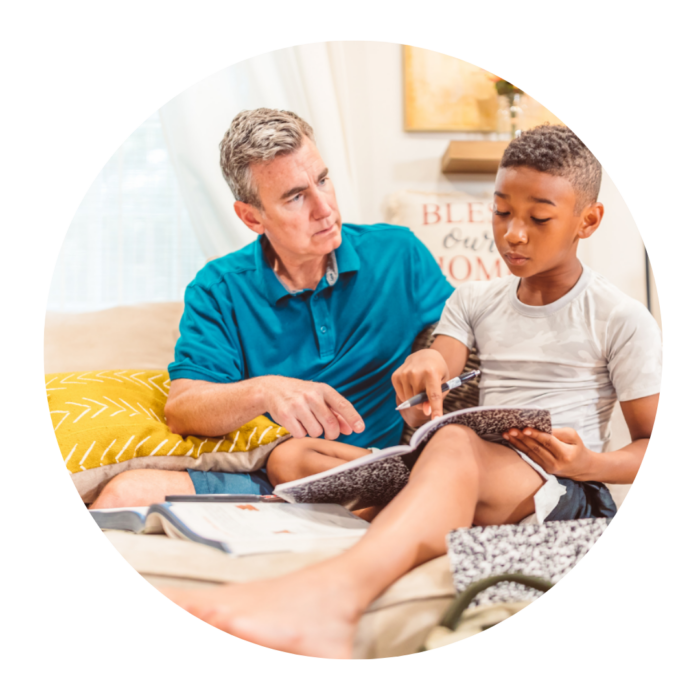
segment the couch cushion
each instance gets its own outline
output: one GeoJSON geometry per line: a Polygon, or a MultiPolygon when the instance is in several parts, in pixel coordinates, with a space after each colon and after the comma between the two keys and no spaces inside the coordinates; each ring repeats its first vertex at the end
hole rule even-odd
{"type": "Polygon", "coordinates": [[[99,311],[75,314],[51,312],[46,314],[44,345],[45,373],[72,372],[127,368],[158,369],[167,367],[174,357],[174,347],[179,335],[178,327],[184,306],[182,302],[163,302],[116,307],[99,311]]]}

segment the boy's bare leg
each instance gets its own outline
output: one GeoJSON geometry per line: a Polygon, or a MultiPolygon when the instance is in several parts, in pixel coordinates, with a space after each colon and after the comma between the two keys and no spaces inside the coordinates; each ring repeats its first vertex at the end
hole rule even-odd
{"type": "Polygon", "coordinates": [[[188,611],[224,631],[267,647],[299,654],[340,658],[350,658],[356,625],[362,613],[381,592],[402,575],[419,564],[446,552],[445,536],[452,528],[517,522],[534,511],[534,495],[543,483],[543,479],[512,450],[480,439],[468,428],[452,425],[441,429],[425,448],[414,468],[408,485],[379,513],[365,536],[351,549],[332,559],[276,579],[237,585],[226,585],[214,590],[165,589],[165,594],[188,611]]]}

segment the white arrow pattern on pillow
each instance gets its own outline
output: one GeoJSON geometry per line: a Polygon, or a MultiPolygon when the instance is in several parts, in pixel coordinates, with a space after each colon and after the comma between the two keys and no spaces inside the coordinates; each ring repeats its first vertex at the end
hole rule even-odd
{"type": "Polygon", "coordinates": [[[247,452],[250,448],[251,442],[257,430],[257,426],[251,433],[249,437],[248,442],[246,446],[246,450],[247,452]]]}
{"type": "Polygon", "coordinates": [[[164,440],[160,443],[158,445],[149,455],[150,456],[154,456],[160,449],[160,448],[168,442],[168,438],[164,440]]]}
{"type": "Polygon", "coordinates": [[[53,430],[57,431],[65,419],[70,415],[70,411],[53,410],[55,411],[50,411],[51,414],[55,413],[58,414],[65,414],[58,424],[53,430]]]}
{"type": "Polygon", "coordinates": [[[108,408],[108,404],[103,404],[94,399],[86,398],[88,397],[83,397],[83,400],[89,401],[97,404],[102,407],[102,408],[91,416],[91,418],[95,418],[96,417],[101,413],[108,408]]]}
{"type": "MultiPolygon", "coordinates": [[[[152,377],[148,379],[148,382],[165,396],[167,397],[169,393],[165,391],[159,386],[154,381],[163,375],[157,375],[156,377],[152,377]]],[[[164,382],[164,386],[170,383],[168,378],[168,382],[164,382]]]]}
{"type": "Polygon", "coordinates": [[[135,437],[135,435],[132,435],[125,444],[121,451],[118,453],[115,459],[115,463],[118,463],[121,456],[126,449],[135,437]]]}
{"type": "Polygon", "coordinates": [[[134,447],[133,457],[136,457],[136,454],[139,448],[149,440],[151,436],[148,436],[136,445],[135,449],[134,447]]]}
{"type": "Polygon", "coordinates": [[[122,412],[124,412],[127,410],[118,404],[112,399],[106,396],[103,396],[104,399],[110,402],[116,406],[119,410],[114,413],[112,413],[110,417],[113,417],[117,415],[122,412]]]}
{"type": "Polygon", "coordinates": [[[74,452],[77,447],[77,442],[72,448],[69,453],[65,460],[65,465],[67,466],[68,463],[72,456],[74,452]]]}
{"type": "Polygon", "coordinates": [[[85,471],[85,467],[83,465],[85,460],[93,448],[96,443],[94,440],[88,449],[83,456],[79,463],[79,468],[80,466],[81,470],[85,471]]]}
{"type": "Polygon", "coordinates": [[[116,439],[117,438],[113,439],[109,446],[106,448],[101,457],[100,464],[102,466],[104,466],[104,459],[107,454],[116,441],[116,439]]]}
{"type": "Polygon", "coordinates": [[[77,423],[85,414],[89,412],[92,407],[88,405],[87,406],[85,405],[67,401],[66,404],[69,405],[74,405],[82,407],[86,409],[86,410],[81,413],[73,422],[73,423],[77,423]]]}
{"type": "Polygon", "coordinates": [[[79,376],[77,379],[81,379],[85,381],[90,381],[103,383],[103,380],[95,378],[84,377],[87,372],[79,376]]]}

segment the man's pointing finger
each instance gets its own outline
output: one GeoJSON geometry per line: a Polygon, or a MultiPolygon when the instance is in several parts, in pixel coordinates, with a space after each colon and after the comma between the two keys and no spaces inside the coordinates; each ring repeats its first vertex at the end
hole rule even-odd
{"type": "Polygon", "coordinates": [[[327,403],[335,414],[345,420],[346,424],[350,426],[354,432],[360,433],[364,431],[365,427],[364,423],[360,415],[349,401],[331,387],[328,386],[324,388],[324,397],[327,403]]]}

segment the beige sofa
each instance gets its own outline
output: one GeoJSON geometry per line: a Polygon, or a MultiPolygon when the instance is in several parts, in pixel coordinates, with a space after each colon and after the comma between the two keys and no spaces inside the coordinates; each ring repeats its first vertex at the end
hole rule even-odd
{"type": "MultiPolygon", "coordinates": [[[[172,360],[183,304],[167,302],[115,308],[84,314],[47,313],[45,333],[45,373],[117,369],[165,369],[172,360]]],[[[136,535],[124,532],[112,531],[104,534],[130,564],[153,585],[169,585],[195,587],[215,586],[225,582],[241,582],[270,577],[296,569],[336,553],[332,550],[303,554],[271,554],[234,558],[202,545],[155,535],[136,535]]],[[[379,658],[416,652],[455,595],[446,557],[441,557],[417,568],[400,579],[375,601],[362,618],[355,642],[354,654],[356,658],[379,658]]],[[[615,444],[624,444],[626,428],[618,411],[614,420],[615,444]]],[[[612,492],[619,506],[628,487],[615,487],[612,492]]]]}

